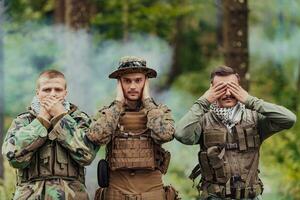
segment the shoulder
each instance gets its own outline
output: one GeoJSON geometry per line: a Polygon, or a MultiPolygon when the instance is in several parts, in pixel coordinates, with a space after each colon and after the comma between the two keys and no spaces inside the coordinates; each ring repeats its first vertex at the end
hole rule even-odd
{"type": "Polygon", "coordinates": [[[86,113],[85,112],[80,110],[79,110],[77,107],[75,111],[74,109],[74,111],[70,113],[70,116],[74,118],[82,118],[88,120],[90,120],[90,116],[86,113]]]}
{"type": "Polygon", "coordinates": [[[250,123],[252,123],[256,124],[258,120],[258,112],[250,109],[245,109],[243,116],[243,120],[246,121],[250,123]]]}
{"type": "Polygon", "coordinates": [[[15,120],[19,120],[23,121],[27,120],[31,121],[36,117],[29,112],[27,110],[26,112],[20,113],[15,120]]]}

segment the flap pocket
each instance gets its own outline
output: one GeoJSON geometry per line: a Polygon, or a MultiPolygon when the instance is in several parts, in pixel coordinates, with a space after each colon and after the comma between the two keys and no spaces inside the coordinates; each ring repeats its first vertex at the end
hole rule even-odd
{"type": "Polygon", "coordinates": [[[62,147],[58,144],[56,146],[56,154],[57,162],[61,164],[68,164],[68,158],[67,151],[62,147]]]}
{"type": "Polygon", "coordinates": [[[222,130],[215,129],[213,130],[208,130],[203,133],[204,145],[208,148],[214,146],[215,146],[226,143],[226,132],[225,132],[222,130]]]}

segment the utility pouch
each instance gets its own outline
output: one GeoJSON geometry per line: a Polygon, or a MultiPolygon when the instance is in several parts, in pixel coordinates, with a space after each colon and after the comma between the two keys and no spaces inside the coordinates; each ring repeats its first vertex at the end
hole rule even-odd
{"type": "Polygon", "coordinates": [[[166,174],[168,169],[171,157],[171,155],[169,151],[167,151],[160,146],[156,146],[155,149],[155,162],[158,164],[156,164],[158,169],[160,170],[162,174],[166,174]]]}
{"type": "Polygon", "coordinates": [[[108,162],[104,159],[101,159],[98,164],[97,172],[98,184],[101,188],[105,188],[109,186],[109,166],[108,162]]]}
{"type": "Polygon", "coordinates": [[[218,182],[222,183],[226,183],[227,179],[226,174],[227,176],[226,170],[224,164],[224,160],[223,158],[225,154],[225,149],[220,150],[217,146],[214,146],[207,149],[207,155],[209,162],[212,167],[216,178],[218,182]]]}

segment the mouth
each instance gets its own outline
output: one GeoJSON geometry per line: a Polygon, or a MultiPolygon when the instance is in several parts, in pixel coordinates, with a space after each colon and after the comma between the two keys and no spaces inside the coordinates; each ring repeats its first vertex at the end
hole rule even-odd
{"type": "Polygon", "coordinates": [[[232,97],[229,97],[222,99],[222,101],[226,101],[227,102],[235,100],[236,99],[232,97]]]}
{"type": "Polygon", "coordinates": [[[128,92],[128,94],[132,96],[140,94],[137,92],[128,92]]]}

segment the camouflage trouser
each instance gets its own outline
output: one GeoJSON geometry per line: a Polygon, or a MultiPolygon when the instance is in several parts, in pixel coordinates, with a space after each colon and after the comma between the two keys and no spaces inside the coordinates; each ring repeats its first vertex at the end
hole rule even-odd
{"type": "MultiPolygon", "coordinates": [[[[201,200],[236,200],[234,199],[226,198],[222,198],[214,196],[210,196],[206,198],[202,198],[201,200]]],[[[261,196],[257,196],[259,197],[257,197],[249,199],[251,198],[244,199],[240,199],[243,200],[262,200],[261,196]]]]}

